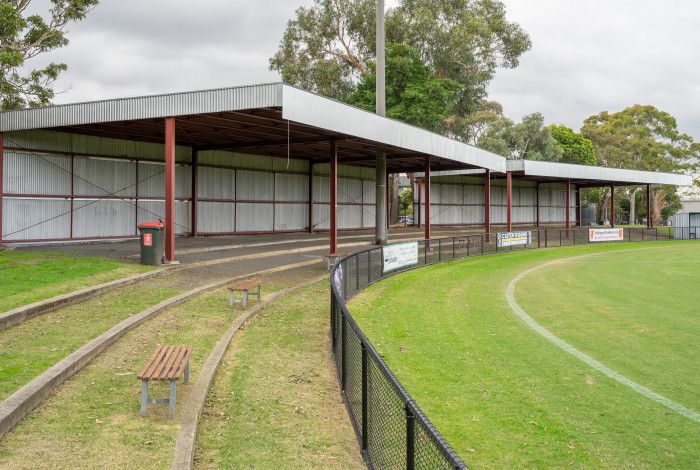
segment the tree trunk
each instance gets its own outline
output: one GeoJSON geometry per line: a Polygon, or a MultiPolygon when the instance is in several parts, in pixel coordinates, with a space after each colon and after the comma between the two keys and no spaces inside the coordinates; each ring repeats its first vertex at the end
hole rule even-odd
{"type": "Polygon", "coordinates": [[[391,189],[390,206],[391,210],[390,215],[390,220],[392,224],[397,224],[399,220],[399,174],[392,174],[390,182],[391,182],[391,189]]]}
{"type": "Polygon", "coordinates": [[[636,222],[636,194],[638,191],[638,187],[632,190],[628,190],[628,195],[630,203],[630,210],[629,221],[630,225],[634,225],[636,222]]]}

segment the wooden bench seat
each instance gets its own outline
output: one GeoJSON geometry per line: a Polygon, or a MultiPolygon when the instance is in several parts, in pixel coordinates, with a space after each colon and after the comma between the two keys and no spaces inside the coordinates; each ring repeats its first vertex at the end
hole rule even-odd
{"type": "Polygon", "coordinates": [[[136,378],[142,381],[141,406],[141,415],[145,416],[147,412],[148,404],[168,404],[168,414],[170,418],[174,415],[176,399],[176,385],[178,380],[184,376],[184,384],[189,383],[189,363],[192,350],[192,346],[179,346],[158,344],[156,348],[136,378]],[[169,398],[148,398],[149,381],[153,380],[158,381],[170,381],[170,391],[169,398]]]}
{"type": "Polygon", "coordinates": [[[249,296],[255,295],[260,302],[261,298],[261,289],[262,279],[258,277],[255,277],[247,279],[228,287],[229,293],[229,303],[232,308],[235,304],[239,304],[244,308],[246,308],[249,296]],[[236,300],[236,292],[238,291],[242,292],[242,297],[240,300],[236,300]]]}

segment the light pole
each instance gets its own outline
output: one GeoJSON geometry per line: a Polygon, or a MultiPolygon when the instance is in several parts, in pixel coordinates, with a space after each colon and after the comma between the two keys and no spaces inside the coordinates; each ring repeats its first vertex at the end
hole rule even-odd
{"type": "MultiPolygon", "coordinates": [[[[375,92],[376,98],[376,114],[384,117],[386,113],[385,90],[385,34],[384,19],[385,13],[384,0],[376,0],[376,88],[375,92]]],[[[376,217],[375,222],[375,244],[380,245],[386,244],[388,239],[387,232],[386,175],[387,177],[386,160],[386,155],[382,152],[377,152],[376,159],[375,202],[375,213],[376,217]]]]}

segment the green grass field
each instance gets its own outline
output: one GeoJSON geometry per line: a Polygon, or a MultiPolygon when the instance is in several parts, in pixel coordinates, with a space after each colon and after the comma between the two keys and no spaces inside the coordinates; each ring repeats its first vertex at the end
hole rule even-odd
{"type": "Polygon", "coordinates": [[[700,461],[700,425],[597,371],[535,332],[513,313],[505,298],[506,286],[517,274],[557,259],[567,259],[535,270],[519,281],[514,292],[518,304],[536,321],[558,337],[626,377],[697,412],[700,407],[700,356],[696,340],[700,329],[700,291],[695,287],[700,259],[700,244],[672,242],[610,244],[515,252],[451,262],[394,276],[369,288],[350,303],[351,312],[392,369],[455,450],[474,468],[550,467],[643,468],[697,468],[700,461]]]}
{"type": "Polygon", "coordinates": [[[62,253],[23,251],[0,251],[0,313],[27,304],[39,301],[86,287],[147,271],[153,268],[131,263],[126,263],[115,260],[95,257],[72,257],[62,253]]]}

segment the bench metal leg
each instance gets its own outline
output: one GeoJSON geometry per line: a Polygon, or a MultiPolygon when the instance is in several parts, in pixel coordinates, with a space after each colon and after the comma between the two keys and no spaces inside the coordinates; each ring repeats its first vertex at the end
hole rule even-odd
{"type": "Polygon", "coordinates": [[[184,373],[184,383],[187,384],[189,383],[190,365],[188,360],[184,373]]]}
{"type": "Polygon", "coordinates": [[[257,290],[257,295],[256,293],[258,301],[258,303],[261,299],[261,287],[262,286],[258,285],[257,290]]]}
{"type": "Polygon", "coordinates": [[[245,309],[247,307],[247,303],[249,294],[247,290],[246,289],[243,293],[242,300],[242,307],[245,309]]]}
{"type": "Polygon", "coordinates": [[[170,380],[170,390],[168,404],[168,415],[171,419],[173,417],[175,412],[176,398],[176,386],[177,380],[170,380]]]}
{"type": "Polygon", "coordinates": [[[148,402],[148,381],[146,380],[142,380],[141,395],[141,407],[140,412],[141,416],[145,416],[147,412],[148,402]]]}

